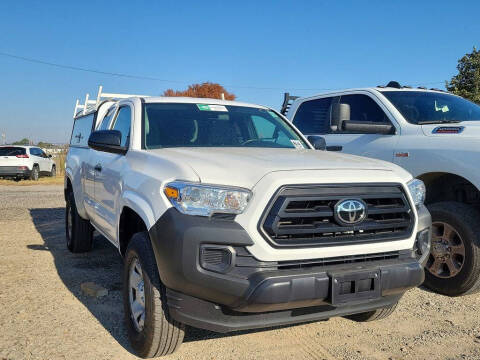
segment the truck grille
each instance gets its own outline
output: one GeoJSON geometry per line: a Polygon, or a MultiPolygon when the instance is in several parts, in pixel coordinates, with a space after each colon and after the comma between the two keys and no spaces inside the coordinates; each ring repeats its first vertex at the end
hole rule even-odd
{"type": "Polygon", "coordinates": [[[387,241],[408,238],[413,233],[414,219],[412,209],[400,184],[379,185],[351,184],[349,185],[321,185],[299,186],[285,186],[279,189],[271,201],[260,223],[260,230],[273,245],[279,247],[322,246],[343,245],[387,241]],[[367,208],[367,217],[361,222],[354,225],[343,225],[336,221],[334,215],[334,208],[336,204],[345,199],[354,199],[363,201],[367,208]]]}

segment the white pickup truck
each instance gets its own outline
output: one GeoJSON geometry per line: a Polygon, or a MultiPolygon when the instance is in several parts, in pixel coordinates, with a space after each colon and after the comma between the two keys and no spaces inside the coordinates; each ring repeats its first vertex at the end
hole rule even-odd
{"type": "Polygon", "coordinates": [[[327,150],[366,156],[392,162],[401,166],[425,183],[427,190],[426,203],[433,218],[433,232],[431,254],[427,264],[425,285],[437,292],[453,296],[473,293],[480,289],[480,173],[480,106],[447,92],[434,89],[404,87],[392,80],[387,86],[337,91],[303,98],[285,96],[282,111],[304,135],[320,135],[326,140],[327,150]]]}
{"type": "MultiPolygon", "coordinates": [[[[405,291],[422,283],[430,244],[431,218],[423,203],[425,192],[423,183],[398,166],[387,162],[317,150],[281,114],[263,106],[211,99],[117,96],[104,102],[87,100],[80,113],[76,111],[66,166],[65,186],[67,247],[74,253],[91,250],[94,229],[115,245],[124,259],[123,292],[126,325],[132,346],[140,357],[153,357],[171,353],[182,343],[185,325],[223,332],[313,321],[336,316],[345,316],[356,321],[376,320],[390,315],[405,291]]],[[[311,138],[317,149],[325,147],[320,138],[311,138]]]]}

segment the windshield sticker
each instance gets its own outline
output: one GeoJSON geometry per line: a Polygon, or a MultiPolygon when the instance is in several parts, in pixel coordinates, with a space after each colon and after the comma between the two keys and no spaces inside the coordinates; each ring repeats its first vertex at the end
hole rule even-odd
{"type": "Polygon", "coordinates": [[[300,142],[302,141],[296,140],[290,140],[293,145],[296,149],[304,149],[304,147],[302,143],[300,142]]]}
{"type": "Polygon", "coordinates": [[[224,112],[228,112],[227,108],[225,106],[221,105],[217,105],[201,104],[197,104],[198,109],[202,111],[215,111],[224,112]]]}
{"type": "Polygon", "coordinates": [[[437,102],[435,99],[435,111],[442,111],[443,113],[448,112],[449,112],[449,109],[447,105],[439,106],[438,107],[437,102]]]}

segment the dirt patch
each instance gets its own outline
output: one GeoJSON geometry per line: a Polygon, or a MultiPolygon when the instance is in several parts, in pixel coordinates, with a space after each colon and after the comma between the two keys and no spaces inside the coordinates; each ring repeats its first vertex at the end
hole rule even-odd
{"type": "MultiPolygon", "coordinates": [[[[71,254],[66,250],[63,224],[64,210],[63,190],[61,186],[0,187],[0,359],[134,359],[125,332],[121,294],[121,276],[122,262],[114,247],[102,237],[95,237],[95,249],[89,254],[71,254]],[[82,283],[90,281],[108,289],[108,296],[93,298],[83,294],[80,287],[82,283]]],[[[256,331],[247,331],[225,335],[189,328],[184,343],[178,352],[166,359],[328,359],[480,359],[480,294],[459,298],[450,298],[431,293],[423,289],[415,289],[407,293],[401,300],[396,312],[385,320],[369,323],[357,323],[341,318],[321,322],[256,331]]]]}

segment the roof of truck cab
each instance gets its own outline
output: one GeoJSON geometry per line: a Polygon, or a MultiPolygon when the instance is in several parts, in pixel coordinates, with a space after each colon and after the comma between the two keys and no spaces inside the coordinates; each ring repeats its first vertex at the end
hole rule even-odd
{"type": "Polygon", "coordinates": [[[307,99],[312,99],[320,96],[324,96],[334,94],[338,94],[348,92],[366,91],[369,92],[373,91],[384,92],[396,92],[401,91],[422,92],[441,93],[445,94],[456,95],[449,92],[441,90],[435,89],[426,89],[411,87],[394,88],[392,87],[366,87],[362,88],[353,88],[333,90],[325,92],[319,93],[309,96],[301,97],[294,101],[303,101],[307,99]]]}
{"type": "Polygon", "coordinates": [[[178,97],[177,97],[144,97],[144,103],[182,103],[205,104],[218,105],[235,106],[252,107],[264,109],[269,109],[268,107],[256,104],[247,103],[235,101],[221,100],[217,99],[205,98],[178,97]]]}

